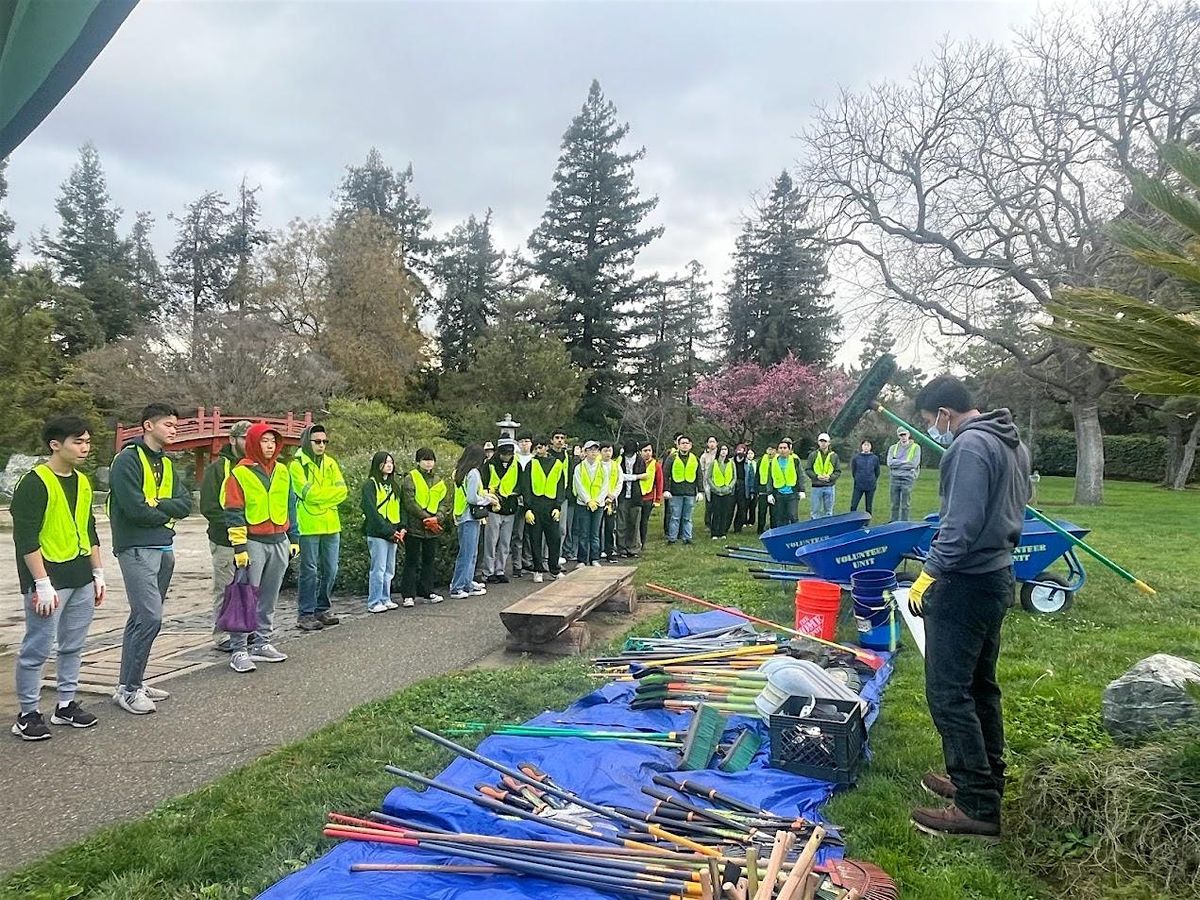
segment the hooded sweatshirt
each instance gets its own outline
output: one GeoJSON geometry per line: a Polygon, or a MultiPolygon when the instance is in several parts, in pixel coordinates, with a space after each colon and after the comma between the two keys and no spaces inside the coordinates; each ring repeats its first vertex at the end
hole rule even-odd
{"type": "MultiPolygon", "coordinates": [[[[236,549],[240,544],[234,535],[243,528],[248,539],[264,543],[299,543],[299,533],[296,523],[297,498],[294,490],[289,485],[288,510],[288,521],[280,525],[269,520],[251,526],[247,521],[245,511],[245,493],[232,471],[225,483],[225,502],[226,522],[231,543],[236,549]]],[[[235,468],[249,468],[259,479],[265,490],[269,490],[275,467],[284,465],[278,461],[283,448],[282,437],[265,423],[255,423],[246,434],[246,455],[235,468]],[[274,455],[268,459],[262,454],[261,439],[268,431],[276,435],[276,447],[274,455]]]]}
{"type": "Polygon", "coordinates": [[[1012,552],[1020,539],[1024,518],[1024,509],[1029,500],[1031,459],[1028,450],[1021,442],[1009,410],[1000,409],[969,419],[960,425],[950,446],[942,458],[939,472],[940,524],[923,568],[936,578],[949,573],[983,574],[1012,566],[1012,552]]]}
{"type": "Polygon", "coordinates": [[[167,524],[189,515],[192,509],[191,495],[179,469],[173,469],[171,497],[158,497],[157,506],[147,505],[143,484],[143,457],[148,460],[155,482],[162,485],[164,466],[164,452],[151,450],[140,436],[128,442],[113,460],[110,472],[109,513],[112,531],[114,554],[133,548],[172,548],[175,532],[167,524]]]}
{"type": "Polygon", "coordinates": [[[209,541],[218,546],[227,547],[231,546],[228,538],[225,511],[221,504],[221,490],[229,473],[239,460],[236,458],[231,444],[227,444],[205,469],[200,488],[200,511],[207,521],[207,533],[209,541]]]}
{"type": "Polygon", "coordinates": [[[327,453],[317,457],[312,448],[311,437],[314,426],[308,426],[301,433],[299,450],[289,465],[293,488],[299,501],[298,513],[300,533],[306,535],[319,535],[340,533],[341,525],[338,507],[347,497],[348,489],[337,461],[327,453]]]}

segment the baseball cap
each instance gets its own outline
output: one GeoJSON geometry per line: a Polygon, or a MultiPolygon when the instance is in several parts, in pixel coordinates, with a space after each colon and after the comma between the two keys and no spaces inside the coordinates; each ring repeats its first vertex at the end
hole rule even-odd
{"type": "Polygon", "coordinates": [[[818,435],[818,441],[830,441],[830,434],[823,432],[818,435]]]}
{"type": "Polygon", "coordinates": [[[486,441],[483,445],[483,450],[488,450],[490,449],[494,451],[495,447],[492,441],[486,441]]]}
{"type": "Polygon", "coordinates": [[[590,440],[585,443],[583,447],[584,451],[591,449],[599,449],[600,446],[598,442],[593,440],[590,440]]]}
{"type": "Polygon", "coordinates": [[[897,436],[910,435],[909,429],[903,426],[898,426],[896,432],[897,436]]]}
{"type": "Polygon", "coordinates": [[[509,448],[513,449],[515,451],[517,445],[515,441],[511,439],[506,438],[498,441],[496,445],[498,449],[509,448]]]}
{"type": "Polygon", "coordinates": [[[247,434],[252,424],[249,420],[240,420],[231,426],[229,434],[231,438],[244,438],[247,434]]]}

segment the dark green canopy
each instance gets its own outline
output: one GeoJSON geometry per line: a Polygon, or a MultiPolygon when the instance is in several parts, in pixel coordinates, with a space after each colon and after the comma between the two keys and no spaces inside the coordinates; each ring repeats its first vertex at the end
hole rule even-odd
{"type": "Polygon", "coordinates": [[[0,159],[7,157],[50,112],[78,80],[105,46],[136,4],[137,0],[0,0],[0,159]]]}

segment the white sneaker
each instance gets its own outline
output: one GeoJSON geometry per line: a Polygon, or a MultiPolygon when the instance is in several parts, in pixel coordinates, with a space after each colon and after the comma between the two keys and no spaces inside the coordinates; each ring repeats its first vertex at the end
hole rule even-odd
{"type": "Polygon", "coordinates": [[[560,556],[559,561],[559,563],[560,567],[565,565],[567,561],[565,557],[560,556]]]}
{"type": "Polygon", "coordinates": [[[470,594],[464,591],[452,591],[450,594],[450,599],[455,599],[455,600],[468,598],[470,594]]]}
{"type": "Polygon", "coordinates": [[[471,590],[468,593],[469,596],[481,596],[486,595],[487,591],[486,587],[480,584],[477,588],[473,585],[471,590]]]}
{"type": "Polygon", "coordinates": [[[595,567],[601,567],[601,564],[599,560],[595,560],[590,563],[590,566],[595,567]]]}
{"type": "Polygon", "coordinates": [[[565,578],[566,577],[566,573],[559,571],[561,572],[554,576],[555,580],[561,580],[565,578]]]}
{"type": "Polygon", "coordinates": [[[600,555],[601,560],[609,558],[607,553],[602,551],[600,555]]]}
{"type": "Polygon", "coordinates": [[[148,697],[143,688],[132,692],[120,688],[114,696],[114,700],[119,707],[126,711],[136,715],[150,714],[156,711],[155,705],[148,697]]]}
{"type": "Polygon", "coordinates": [[[374,614],[383,613],[388,611],[388,606],[383,601],[379,601],[372,604],[368,607],[368,612],[374,614]]]}
{"type": "Polygon", "coordinates": [[[171,695],[168,691],[144,684],[143,691],[150,700],[156,703],[169,699],[171,695]]]}
{"type": "Polygon", "coordinates": [[[385,601],[385,605],[388,610],[393,610],[399,608],[399,604],[398,604],[389,598],[389,599],[385,601]]]}
{"type": "Polygon", "coordinates": [[[484,583],[476,581],[472,581],[470,587],[471,591],[482,591],[486,592],[486,586],[484,583]]]}
{"type": "Polygon", "coordinates": [[[537,583],[539,584],[544,582],[544,578],[542,573],[538,572],[533,575],[533,583],[537,583]]]}
{"type": "Polygon", "coordinates": [[[405,608],[413,608],[415,605],[415,598],[410,597],[403,598],[402,606],[405,608]]]}
{"type": "Polygon", "coordinates": [[[445,598],[441,595],[436,593],[431,593],[428,597],[429,603],[434,604],[443,602],[445,598]]]}
{"type": "Polygon", "coordinates": [[[257,667],[250,657],[249,653],[245,651],[235,651],[232,656],[229,664],[231,669],[237,673],[242,674],[249,673],[255,671],[257,667]]]}
{"type": "Polygon", "coordinates": [[[250,651],[250,660],[258,662],[277,663],[287,660],[288,655],[278,650],[268,643],[250,651]]]}

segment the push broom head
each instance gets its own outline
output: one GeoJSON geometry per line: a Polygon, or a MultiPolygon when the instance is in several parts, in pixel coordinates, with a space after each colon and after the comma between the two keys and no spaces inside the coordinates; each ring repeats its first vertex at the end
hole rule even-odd
{"type": "Polygon", "coordinates": [[[880,393],[897,372],[897,362],[891,354],[886,353],[879,357],[864,375],[855,389],[831,422],[828,430],[832,435],[844,437],[850,433],[867,411],[873,408],[880,393]]]}
{"type": "Polygon", "coordinates": [[[700,770],[708,768],[720,742],[725,726],[725,718],[718,710],[706,704],[701,704],[697,708],[684,738],[682,753],[681,770],[700,770]]]}
{"type": "Polygon", "coordinates": [[[746,728],[741,731],[722,756],[719,763],[719,767],[723,772],[732,773],[743,771],[748,768],[755,755],[761,746],[762,738],[756,731],[746,728]]]}

